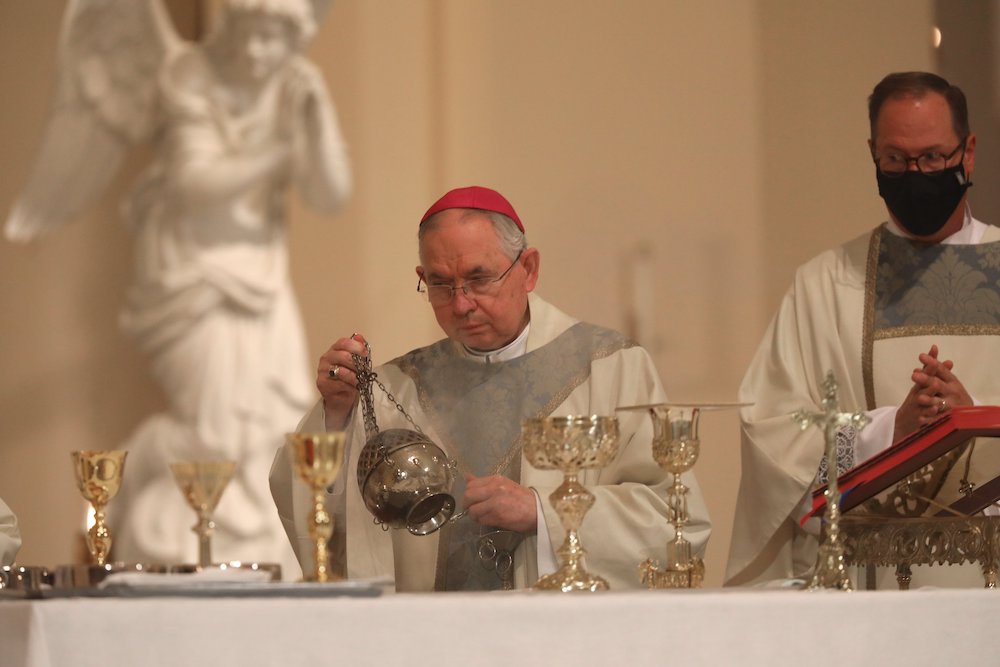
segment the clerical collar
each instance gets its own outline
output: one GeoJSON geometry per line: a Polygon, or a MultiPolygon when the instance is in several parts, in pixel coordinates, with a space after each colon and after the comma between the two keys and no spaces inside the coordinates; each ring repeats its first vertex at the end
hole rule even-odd
{"type": "Polygon", "coordinates": [[[525,354],[527,345],[528,332],[530,328],[530,321],[518,336],[512,342],[501,348],[495,350],[485,351],[475,350],[463,345],[464,351],[468,358],[485,363],[493,363],[512,360],[525,354]]]}
{"type": "MultiPolygon", "coordinates": [[[[985,233],[987,228],[986,224],[972,218],[970,208],[966,202],[962,228],[939,242],[946,245],[952,244],[959,245],[980,243],[985,233]]],[[[892,233],[897,236],[908,238],[913,238],[903,232],[899,226],[890,218],[887,225],[887,229],[892,233]]]]}

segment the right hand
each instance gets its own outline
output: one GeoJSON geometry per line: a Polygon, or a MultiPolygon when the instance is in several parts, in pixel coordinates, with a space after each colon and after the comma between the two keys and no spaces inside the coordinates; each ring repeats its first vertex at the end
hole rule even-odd
{"type": "Polygon", "coordinates": [[[938,348],[933,344],[928,352],[918,356],[923,367],[914,369],[911,379],[914,383],[903,402],[897,410],[894,433],[894,442],[924,425],[930,423],[952,407],[973,405],[973,401],[958,378],[953,373],[954,363],[950,360],[939,361],[938,356],[938,348]]]}
{"type": "Polygon", "coordinates": [[[368,357],[368,346],[363,336],[355,333],[352,337],[338,339],[319,359],[317,370],[317,387],[323,397],[326,425],[327,429],[333,431],[343,430],[346,426],[352,410],[359,400],[356,368],[351,354],[368,357]],[[336,369],[336,377],[331,376],[331,369],[336,369]]]}

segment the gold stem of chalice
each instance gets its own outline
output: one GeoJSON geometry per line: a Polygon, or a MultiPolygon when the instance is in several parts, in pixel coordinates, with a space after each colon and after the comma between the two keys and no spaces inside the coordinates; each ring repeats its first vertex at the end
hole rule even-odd
{"type": "Polygon", "coordinates": [[[236,465],[234,461],[203,461],[199,462],[176,462],[168,465],[188,505],[196,512],[198,519],[192,529],[199,538],[199,553],[198,564],[203,567],[212,565],[211,548],[211,539],[215,526],[212,516],[224,490],[231,479],[236,465]]]}
{"type": "Polygon", "coordinates": [[[86,541],[93,563],[102,566],[106,564],[112,543],[110,531],[106,523],[105,510],[107,503],[119,492],[127,451],[72,451],[73,468],[79,491],[95,510],[95,524],[88,530],[86,541]]]}
{"type": "Polygon", "coordinates": [[[650,407],[649,412],[654,424],[654,432],[652,444],[653,457],[660,467],[672,475],[672,483],[667,496],[668,512],[675,531],[674,537],[666,546],[667,561],[664,570],[659,569],[655,561],[648,559],[639,565],[641,579],[650,589],[663,588],[696,588],[701,586],[704,575],[703,559],[692,556],[691,545],[684,535],[684,530],[689,522],[687,499],[688,488],[683,484],[682,474],[693,468],[700,454],[700,441],[698,435],[698,424],[701,410],[697,407],[663,405],[650,407]]]}
{"type": "Polygon", "coordinates": [[[567,592],[607,590],[609,586],[605,579],[586,570],[583,561],[585,553],[578,533],[584,517],[596,498],[578,481],[578,474],[583,469],[604,467],[618,451],[618,420],[612,417],[590,416],[569,416],[526,419],[522,426],[522,441],[526,458],[536,468],[563,471],[565,481],[548,497],[566,532],[565,541],[556,551],[560,564],[556,572],[541,577],[535,585],[535,589],[567,592]]]}
{"type": "Polygon", "coordinates": [[[328,542],[333,532],[333,518],[326,508],[324,502],[327,488],[335,481],[342,465],[346,438],[344,432],[330,432],[328,433],[289,433],[286,437],[294,468],[299,476],[309,485],[313,493],[313,513],[309,528],[310,536],[314,542],[315,565],[313,575],[305,575],[306,581],[323,582],[336,580],[340,578],[330,571],[329,552],[328,542]]]}

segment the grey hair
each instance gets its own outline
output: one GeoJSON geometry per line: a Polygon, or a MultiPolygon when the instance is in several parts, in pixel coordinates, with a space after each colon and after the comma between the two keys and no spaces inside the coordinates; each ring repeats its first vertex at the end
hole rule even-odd
{"type": "MultiPolygon", "coordinates": [[[[501,251],[512,261],[529,246],[526,236],[512,219],[502,213],[477,209],[464,209],[469,213],[478,213],[487,216],[491,222],[497,235],[501,251]]],[[[418,233],[418,244],[421,243],[426,233],[436,228],[438,215],[436,213],[421,224],[418,233]]]]}

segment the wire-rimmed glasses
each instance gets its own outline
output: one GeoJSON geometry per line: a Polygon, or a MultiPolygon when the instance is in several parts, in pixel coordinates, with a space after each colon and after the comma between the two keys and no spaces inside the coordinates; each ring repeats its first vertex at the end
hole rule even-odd
{"type": "Polygon", "coordinates": [[[451,285],[444,283],[425,283],[422,277],[418,278],[417,291],[425,295],[430,303],[436,306],[445,305],[451,302],[456,292],[461,291],[466,297],[473,298],[484,296],[492,296],[509,273],[518,262],[524,251],[522,249],[507,268],[498,276],[491,275],[469,279],[459,285],[451,285]]]}

